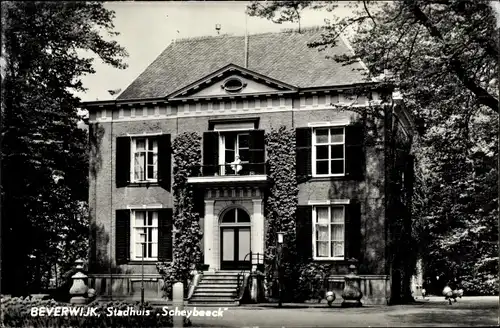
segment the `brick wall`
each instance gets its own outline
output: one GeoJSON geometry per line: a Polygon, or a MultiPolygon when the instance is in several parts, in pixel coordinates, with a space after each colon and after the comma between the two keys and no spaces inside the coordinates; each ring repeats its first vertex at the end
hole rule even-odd
{"type": "MultiPolygon", "coordinates": [[[[305,127],[308,123],[322,121],[333,121],[354,115],[350,112],[341,112],[329,109],[322,110],[317,108],[308,107],[297,100],[293,102],[285,100],[287,111],[226,115],[178,117],[113,122],[104,120],[98,123],[92,123],[92,131],[100,131],[102,137],[94,141],[95,153],[95,176],[91,173],[89,202],[91,209],[91,217],[93,224],[97,226],[96,247],[99,257],[105,260],[104,267],[99,270],[104,273],[114,266],[112,255],[115,251],[115,210],[124,209],[129,205],[160,204],[164,207],[173,207],[172,193],[158,186],[115,188],[115,171],[116,137],[134,134],[163,132],[171,134],[172,140],[179,134],[185,132],[197,132],[201,134],[208,130],[208,123],[210,119],[260,117],[259,128],[267,131],[282,125],[290,127],[305,127]],[[302,107],[301,110],[290,111],[291,107],[302,107]]],[[[364,182],[324,179],[311,180],[299,186],[299,204],[304,205],[311,200],[319,200],[352,198],[360,200],[362,217],[361,228],[361,245],[364,267],[359,269],[362,274],[386,274],[385,269],[385,217],[383,191],[384,173],[384,158],[382,149],[368,148],[367,153],[367,178],[364,182]]],[[[120,266],[119,272],[137,272],[141,268],[136,264],[120,266]]],[[[144,270],[148,273],[157,273],[154,264],[148,264],[144,270]]],[[[155,111],[161,113],[167,112],[164,107],[155,111]]],[[[149,111],[134,111],[144,113],[149,111]]]]}

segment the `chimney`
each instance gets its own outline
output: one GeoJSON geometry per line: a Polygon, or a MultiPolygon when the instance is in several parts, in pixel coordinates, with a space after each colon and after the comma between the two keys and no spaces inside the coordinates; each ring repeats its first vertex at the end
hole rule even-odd
{"type": "Polygon", "coordinates": [[[248,68],[248,64],[249,50],[249,40],[248,33],[245,33],[245,45],[244,52],[245,50],[244,57],[244,68],[248,68]]]}
{"type": "Polygon", "coordinates": [[[248,25],[247,20],[248,16],[245,10],[245,39],[244,58],[244,68],[248,68],[249,47],[249,42],[248,29],[248,25]]]}

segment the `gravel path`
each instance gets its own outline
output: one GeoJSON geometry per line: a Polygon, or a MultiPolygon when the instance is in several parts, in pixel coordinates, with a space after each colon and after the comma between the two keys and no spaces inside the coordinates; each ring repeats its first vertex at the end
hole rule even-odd
{"type": "MultiPolygon", "coordinates": [[[[330,308],[323,306],[294,305],[286,304],[281,309],[269,305],[265,306],[231,307],[224,311],[223,317],[190,317],[194,327],[345,327],[377,327],[400,326],[441,327],[452,326],[456,327],[475,326],[498,326],[499,308],[499,297],[465,297],[450,305],[441,297],[433,297],[425,301],[420,301],[411,305],[385,306],[368,306],[360,308],[343,308],[336,306],[330,308]]],[[[196,310],[214,310],[211,308],[198,308],[196,310]]]]}

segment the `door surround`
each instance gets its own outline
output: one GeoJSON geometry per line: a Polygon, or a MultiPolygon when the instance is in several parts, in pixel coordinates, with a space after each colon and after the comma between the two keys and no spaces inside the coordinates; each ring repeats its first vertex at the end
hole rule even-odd
{"type": "Polygon", "coordinates": [[[202,240],[204,259],[204,263],[209,265],[209,271],[216,271],[220,270],[220,263],[221,231],[220,220],[228,209],[237,207],[246,211],[250,216],[250,222],[251,238],[250,245],[252,253],[264,253],[264,234],[265,236],[264,225],[263,194],[261,188],[256,186],[229,187],[225,186],[214,187],[206,188],[204,197],[205,207],[205,215],[200,221],[203,227],[203,235],[202,240]]]}

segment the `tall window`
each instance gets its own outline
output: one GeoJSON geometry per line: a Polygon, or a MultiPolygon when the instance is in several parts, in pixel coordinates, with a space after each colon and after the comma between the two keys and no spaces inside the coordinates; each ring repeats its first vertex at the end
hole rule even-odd
{"type": "Polygon", "coordinates": [[[158,143],[156,138],[149,137],[151,138],[139,138],[133,139],[132,146],[132,156],[133,160],[132,181],[156,181],[157,179],[158,165],[157,167],[158,151],[158,143]]]}
{"type": "MultiPolygon", "coordinates": [[[[249,133],[247,132],[245,133],[222,133],[220,137],[222,149],[223,149],[222,155],[219,159],[220,164],[233,163],[236,159],[238,157],[242,164],[246,164],[249,163],[249,133]]],[[[230,174],[239,173],[241,172],[236,172],[244,169],[246,167],[242,166],[238,167],[234,166],[227,166],[222,168],[221,174],[230,174]]]]}
{"type": "Polygon", "coordinates": [[[313,163],[312,170],[313,176],[335,176],[344,175],[345,171],[345,131],[343,127],[336,127],[334,128],[316,128],[313,132],[313,150],[312,148],[313,163]]]}
{"type": "Polygon", "coordinates": [[[153,211],[136,210],[132,212],[132,232],[131,236],[132,258],[135,260],[140,260],[144,257],[144,260],[156,260],[158,257],[158,211],[153,211]]]}
{"type": "Polygon", "coordinates": [[[236,156],[238,156],[242,162],[248,162],[249,158],[249,133],[242,133],[236,134],[231,133],[231,134],[221,134],[222,141],[224,145],[225,151],[225,162],[231,162],[235,160],[236,156]]]}
{"type": "Polygon", "coordinates": [[[314,247],[314,259],[344,259],[345,239],[345,210],[344,206],[315,206],[313,209],[313,225],[314,247]]]}

